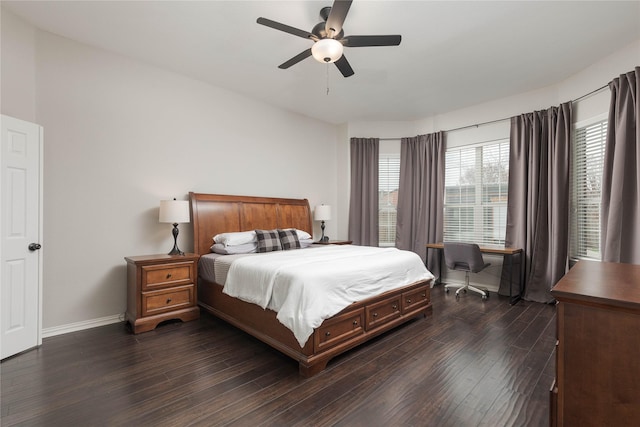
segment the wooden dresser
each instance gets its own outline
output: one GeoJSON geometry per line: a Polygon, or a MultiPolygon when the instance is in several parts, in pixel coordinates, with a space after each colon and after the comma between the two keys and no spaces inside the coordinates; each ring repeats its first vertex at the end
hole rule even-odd
{"type": "Polygon", "coordinates": [[[155,255],[126,257],[128,282],[126,319],[130,324],[134,333],[138,333],[152,330],[161,322],[173,319],[188,321],[199,318],[199,308],[197,304],[197,263],[200,255],[192,254],[182,255],[155,255]]]}
{"type": "Polygon", "coordinates": [[[640,265],[580,261],[555,285],[551,292],[558,302],[557,315],[556,377],[551,392],[551,426],[640,426],[640,265]]]}

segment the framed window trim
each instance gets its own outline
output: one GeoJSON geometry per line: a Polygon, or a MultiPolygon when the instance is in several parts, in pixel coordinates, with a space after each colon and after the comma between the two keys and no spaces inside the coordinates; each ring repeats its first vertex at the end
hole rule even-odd
{"type": "Polygon", "coordinates": [[[506,230],[506,217],[508,188],[509,138],[500,138],[493,140],[456,146],[447,149],[447,156],[455,152],[460,152],[460,162],[456,184],[450,184],[454,177],[450,158],[447,158],[445,169],[444,236],[444,241],[467,241],[477,243],[481,245],[492,245],[497,246],[504,245],[506,230]],[[493,173],[489,170],[485,171],[477,165],[484,165],[484,157],[487,147],[497,151],[498,158],[497,167],[493,172],[494,179],[497,173],[496,182],[486,182],[488,175],[493,173]],[[473,166],[463,171],[463,161],[472,162],[473,166]],[[463,151],[473,150],[473,154],[469,153],[463,160],[463,151]],[[462,177],[466,171],[471,171],[473,176],[462,177]],[[463,179],[469,180],[469,184],[460,184],[463,179]]]}
{"type": "MultiPolygon", "coordinates": [[[[601,261],[600,242],[600,226],[601,188],[595,189],[591,186],[599,187],[602,181],[602,175],[604,163],[604,150],[606,139],[608,113],[604,113],[578,122],[573,125],[573,132],[570,171],[570,190],[569,257],[572,263],[582,259],[601,261]],[[579,139],[588,127],[598,140],[596,146],[593,140],[589,146],[578,147],[579,139]],[[589,181],[587,167],[587,162],[595,175],[589,181]],[[577,187],[577,181],[582,181],[584,185],[577,187]],[[586,158],[587,154],[592,157],[591,161],[586,158]],[[585,162],[579,166],[577,162],[585,162]],[[597,243],[597,249],[593,249],[597,243]]],[[[590,143],[584,139],[585,144],[590,143]]]]}
{"type": "Polygon", "coordinates": [[[397,199],[399,183],[400,157],[400,152],[388,151],[383,152],[382,149],[379,155],[379,209],[378,213],[379,231],[379,247],[395,247],[397,212],[397,199]]]}

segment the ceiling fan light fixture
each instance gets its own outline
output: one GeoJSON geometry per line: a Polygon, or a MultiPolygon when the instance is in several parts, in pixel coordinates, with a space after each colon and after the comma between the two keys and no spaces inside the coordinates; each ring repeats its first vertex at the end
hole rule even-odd
{"type": "Polygon", "coordinates": [[[324,63],[332,63],[338,60],[342,56],[344,47],[343,47],[342,43],[337,40],[330,38],[326,38],[316,41],[311,49],[312,54],[315,59],[319,62],[324,63]]]}

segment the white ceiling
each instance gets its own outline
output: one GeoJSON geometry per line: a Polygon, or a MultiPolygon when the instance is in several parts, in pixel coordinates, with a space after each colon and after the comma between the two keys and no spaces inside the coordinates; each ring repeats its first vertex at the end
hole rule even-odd
{"type": "Polygon", "coordinates": [[[331,123],[365,120],[415,120],[559,83],[589,65],[640,38],[640,2],[588,1],[502,1],[384,1],[354,0],[344,25],[345,34],[402,34],[402,44],[397,47],[345,48],[345,54],[356,74],[345,79],[333,65],[325,65],[308,58],[287,70],[277,69],[278,65],[309,47],[310,41],[257,24],[256,19],[261,16],[308,31],[319,21],[319,10],[332,1],[2,1],[2,5],[43,30],[131,57],[331,123]]]}

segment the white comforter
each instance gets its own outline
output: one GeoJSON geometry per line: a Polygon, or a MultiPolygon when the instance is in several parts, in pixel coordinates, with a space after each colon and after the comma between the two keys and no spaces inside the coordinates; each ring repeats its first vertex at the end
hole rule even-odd
{"type": "Polygon", "coordinates": [[[324,320],[336,314],[352,303],[415,282],[434,278],[417,254],[392,248],[383,248],[345,245],[329,245],[321,248],[273,252],[234,260],[229,270],[223,292],[229,295],[277,312],[277,319],[293,332],[302,348],[315,328],[319,327],[324,320]]]}

